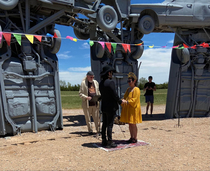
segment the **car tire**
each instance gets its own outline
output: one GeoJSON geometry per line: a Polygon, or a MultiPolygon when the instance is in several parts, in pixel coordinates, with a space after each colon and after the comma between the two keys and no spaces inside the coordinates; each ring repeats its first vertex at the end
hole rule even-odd
{"type": "Polygon", "coordinates": [[[176,53],[179,61],[180,62],[183,64],[187,64],[189,62],[190,58],[190,54],[189,49],[185,48],[186,49],[176,49],[176,53]]]}
{"type": "Polygon", "coordinates": [[[75,29],[74,28],[74,33],[77,38],[79,39],[86,40],[90,38],[90,34],[86,34],[79,31],[75,29]]]}
{"type": "Polygon", "coordinates": [[[55,54],[59,52],[61,44],[61,35],[59,30],[55,29],[54,30],[54,34],[55,32],[58,38],[53,38],[52,48],[51,46],[50,51],[52,54],[55,54]]]}
{"type": "Polygon", "coordinates": [[[155,22],[153,18],[149,15],[146,15],[141,18],[140,19],[138,24],[138,28],[140,32],[144,34],[148,34],[152,32],[153,32],[153,31],[155,27],[155,22]]]}
{"type": "MultiPolygon", "coordinates": [[[[144,51],[144,44],[140,45],[142,46],[135,46],[131,47],[131,56],[132,58],[138,60],[136,59],[140,59],[144,51]]],[[[135,43],[136,44],[142,43],[142,41],[140,40],[136,40],[135,43]]]]}
{"type": "Polygon", "coordinates": [[[104,5],[106,6],[101,7],[97,14],[96,20],[98,25],[103,31],[108,32],[112,30],[117,27],[118,21],[118,16],[114,8],[108,5],[104,5]]]}
{"type": "Polygon", "coordinates": [[[16,7],[19,1],[20,0],[0,0],[0,9],[5,10],[10,10],[16,7]]]}
{"type": "Polygon", "coordinates": [[[104,49],[100,43],[96,43],[94,44],[95,46],[95,54],[97,58],[103,58],[105,51],[105,47],[104,49]]]}

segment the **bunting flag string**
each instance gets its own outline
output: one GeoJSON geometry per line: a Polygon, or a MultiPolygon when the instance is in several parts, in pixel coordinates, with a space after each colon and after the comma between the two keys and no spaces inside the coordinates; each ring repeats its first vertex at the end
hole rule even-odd
{"type": "MultiPolygon", "coordinates": [[[[107,42],[92,40],[88,40],[87,42],[91,47],[95,44],[93,43],[99,43],[103,48],[103,50],[106,46],[110,53],[112,52],[112,47],[115,54],[116,52],[117,45],[121,45],[127,54],[128,51],[131,52],[131,46],[142,46],[150,48],[164,48],[181,49],[189,48],[193,49],[197,49],[198,47],[209,48],[210,48],[210,44],[205,42],[204,42],[200,44],[189,46],[184,43],[176,46],[168,47],[167,43],[166,46],[145,45],[144,46],[144,42],[139,43],[135,44],[130,44],[111,42],[107,42]]],[[[58,36],[55,32],[54,35],[48,33],[45,35],[37,35],[20,33],[2,32],[0,32],[0,43],[2,43],[3,39],[4,38],[9,47],[11,43],[11,36],[13,35],[15,38],[18,44],[21,46],[22,35],[26,37],[32,45],[33,43],[34,45],[34,37],[40,42],[42,42],[42,37],[60,38],[63,39],[69,39],[75,42],[78,42],[78,40],[83,41],[85,40],[78,39],[70,36],[62,37],[58,37],[58,36]]]]}

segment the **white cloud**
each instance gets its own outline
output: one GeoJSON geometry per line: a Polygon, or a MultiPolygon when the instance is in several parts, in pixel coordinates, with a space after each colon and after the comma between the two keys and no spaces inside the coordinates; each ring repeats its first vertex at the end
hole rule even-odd
{"type": "Polygon", "coordinates": [[[57,55],[59,59],[68,59],[72,57],[70,54],[69,56],[70,52],[71,51],[66,51],[62,53],[58,53],[57,55]]]}
{"type": "Polygon", "coordinates": [[[90,49],[90,45],[86,42],[84,44],[83,42],[81,49],[90,49]]]}
{"type": "Polygon", "coordinates": [[[173,38],[172,40],[168,41],[167,43],[173,44],[174,42],[173,38]]]}
{"type": "Polygon", "coordinates": [[[77,72],[87,72],[91,70],[91,67],[89,66],[85,67],[74,67],[68,68],[68,71],[77,72]]]}
{"type": "Polygon", "coordinates": [[[147,77],[151,75],[153,76],[153,78],[154,82],[159,83],[167,82],[169,77],[170,64],[171,60],[171,53],[172,49],[168,48],[165,49],[161,48],[157,48],[155,49],[146,49],[143,54],[141,58],[140,57],[139,62],[142,62],[140,70],[139,77],[149,78],[147,77]]]}
{"type": "Polygon", "coordinates": [[[59,74],[60,80],[68,82],[72,84],[73,85],[77,84],[81,84],[82,81],[85,76],[86,76],[87,72],[74,72],[64,71],[60,71],[59,74]]]}

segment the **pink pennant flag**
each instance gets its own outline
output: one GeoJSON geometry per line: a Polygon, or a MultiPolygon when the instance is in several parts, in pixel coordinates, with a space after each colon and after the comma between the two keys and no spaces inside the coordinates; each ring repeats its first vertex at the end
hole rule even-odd
{"type": "Polygon", "coordinates": [[[67,36],[66,39],[69,39],[73,41],[73,37],[69,36],[67,36]]]}
{"type": "Polygon", "coordinates": [[[178,48],[180,46],[174,46],[171,48],[178,48]]]}
{"type": "Polygon", "coordinates": [[[127,44],[127,48],[130,53],[131,53],[131,51],[130,44],[127,44]]]}
{"type": "Polygon", "coordinates": [[[105,43],[103,42],[99,42],[98,41],[99,45],[100,43],[104,50],[105,46],[105,43]]]}
{"type": "Polygon", "coordinates": [[[2,32],[0,32],[0,43],[1,45],[2,37],[2,32]]]}
{"type": "Polygon", "coordinates": [[[11,33],[4,33],[3,31],[3,35],[8,45],[9,46],[10,46],[11,40],[11,33]]]}
{"type": "Polygon", "coordinates": [[[126,54],[127,52],[127,44],[122,44],[122,46],[125,51],[126,54]]]}
{"type": "Polygon", "coordinates": [[[111,43],[105,43],[110,53],[111,53],[111,43]]]}
{"type": "Polygon", "coordinates": [[[34,35],[35,38],[41,42],[42,40],[42,36],[36,35],[34,35]]]}

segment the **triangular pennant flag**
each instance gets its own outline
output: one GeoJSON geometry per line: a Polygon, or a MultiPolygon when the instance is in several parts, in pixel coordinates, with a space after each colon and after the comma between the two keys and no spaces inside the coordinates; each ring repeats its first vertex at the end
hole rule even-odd
{"type": "Polygon", "coordinates": [[[184,49],[184,46],[181,44],[180,44],[177,49],[184,49]]]}
{"type": "Polygon", "coordinates": [[[104,50],[105,46],[105,43],[103,42],[99,42],[98,41],[99,45],[100,43],[104,50]]]}
{"type": "Polygon", "coordinates": [[[199,45],[205,48],[208,48],[209,46],[209,44],[204,42],[205,43],[203,43],[199,45]]]}
{"type": "Polygon", "coordinates": [[[75,38],[72,39],[74,40],[72,41],[77,42],[77,39],[75,38]]]}
{"type": "Polygon", "coordinates": [[[144,43],[143,42],[141,43],[135,44],[135,46],[140,46],[144,43]]]}
{"type": "Polygon", "coordinates": [[[166,46],[162,46],[162,48],[166,48],[168,44],[164,45],[166,46]]]}
{"type": "Polygon", "coordinates": [[[184,48],[189,48],[189,46],[183,43],[184,48]]]}
{"type": "Polygon", "coordinates": [[[122,46],[125,51],[126,54],[127,52],[127,44],[122,44],[122,46]]]}
{"type": "Polygon", "coordinates": [[[2,41],[2,32],[0,32],[0,45],[2,41]]]}
{"type": "Polygon", "coordinates": [[[11,33],[4,33],[3,31],[3,35],[8,45],[9,46],[10,46],[11,40],[11,33]]]}
{"type": "Polygon", "coordinates": [[[111,44],[113,48],[114,54],[116,51],[117,43],[111,43],[111,44]]]}
{"type": "Polygon", "coordinates": [[[57,33],[56,35],[56,31],[54,34],[54,38],[58,38],[57,33]]]}
{"type": "Polygon", "coordinates": [[[66,39],[69,39],[73,41],[73,37],[69,36],[67,36],[66,39]]]}
{"type": "Polygon", "coordinates": [[[176,49],[180,46],[174,46],[171,48],[176,49]]]}
{"type": "Polygon", "coordinates": [[[131,53],[131,51],[130,44],[127,44],[127,48],[130,53],[131,53]]]}
{"type": "Polygon", "coordinates": [[[42,36],[36,35],[33,36],[41,42],[42,40],[42,36]]]}
{"type": "Polygon", "coordinates": [[[21,46],[21,40],[22,36],[19,34],[17,34],[13,33],[13,34],[20,46],[21,46]]]}
{"type": "Polygon", "coordinates": [[[147,47],[151,48],[154,48],[154,45],[150,46],[147,47]]]}
{"type": "Polygon", "coordinates": [[[48,37],[54,37],[52,34],[48,33],[45,35],[48,37]]]}
{"type": "Polygon", "coordinates": [[[195,45],[190,48],[194,49],[197,49],[196,45],[195,45]]]}
{"type": "Polygon", "coordinates": [[[33,44],[34,42],[34,35],[30,35],[26,34],[25,35],[29,41],[33,44]]]}
{"type": "Polygon", "coordinates": [[[89,41],[89,45],[92,46],[94,45],[94,42],[93,41],[89,41]]]}
{"type": "Polygon", "coordinates": [[[111,54],[111,43],[105,43],[107,48],[108,48],[108,49],[111,54]]]}

